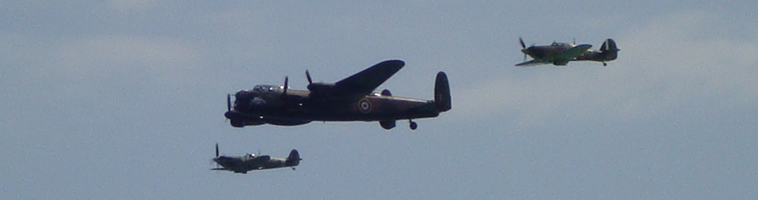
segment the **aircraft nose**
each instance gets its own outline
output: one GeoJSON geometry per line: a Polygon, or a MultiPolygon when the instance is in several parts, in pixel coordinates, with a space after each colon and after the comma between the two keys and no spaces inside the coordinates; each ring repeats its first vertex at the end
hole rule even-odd
{"type": "Polygon", "coordinates": [[[247,91],[241,90],[236,93],[235,94],[235,98],[238,99],[244,98],[247,94],[247,91]]]}

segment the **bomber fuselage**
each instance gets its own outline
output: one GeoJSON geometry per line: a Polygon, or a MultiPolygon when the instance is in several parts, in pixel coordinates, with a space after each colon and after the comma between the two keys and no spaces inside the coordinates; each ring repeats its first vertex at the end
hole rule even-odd
{"type": "Polygon", "coordinates": [[[283,86],[258,85],[252,90],[241,91],[235,94],[233,109],[227,112],[227,116],[243,116],[271,120],[298,120],[303,122],[310,121],[368,121],[408,119],[434,117],[439,116],[439,111],[435,108],[434,101],[391,96],[374,93],[367,95],[355,95],[331,97],[309,98],[310,91],[288,89],[285,96],[283,86]]]}

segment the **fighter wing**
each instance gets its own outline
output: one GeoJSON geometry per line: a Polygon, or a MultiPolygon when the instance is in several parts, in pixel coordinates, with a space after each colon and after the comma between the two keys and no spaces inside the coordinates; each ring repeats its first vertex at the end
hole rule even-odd
{"type": "Polygon", "coordinates": [[[250,170],[261,169],[267,163],[271,160],[271,157],[267,155],[260,155],[262,156],[258,156],[251,160],[247,161],[246,162],[247,167],[248,166],[250,170]]]}
{"type": "Polygon", "coordinates": [[[372,92],[380,85],[396,73],[404,66],[404,62],[400,60],[386,60],[353,75],[335,83],[335,95],[347,95],[351,94],[366,95],[372,92]]]}
{"type": "Polygon", "coordinates": [[[591,48],[593,46],[589,44],[581,44],[561,52],[556,55],[552,57],[552,60],[572,60],[582,55],[587,52],[587,50],[591,48]]]}
{"type": "Polygon", "coordinates": [[[526,67],[528,67],[538,65],[547,64],[552,63],[547,60],[532,60],[528,61],[516,64],[515,66],[526,67]]]}

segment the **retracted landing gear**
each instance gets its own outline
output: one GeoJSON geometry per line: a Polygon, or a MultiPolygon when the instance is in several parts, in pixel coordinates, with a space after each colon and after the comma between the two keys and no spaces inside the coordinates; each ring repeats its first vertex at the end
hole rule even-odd
{"type": "Polygon", "coordinates": [[[416,129],[418,126],[418,124],[410,119],[409,118],[410,128],[412,130],[416,130],[416,129]]]}

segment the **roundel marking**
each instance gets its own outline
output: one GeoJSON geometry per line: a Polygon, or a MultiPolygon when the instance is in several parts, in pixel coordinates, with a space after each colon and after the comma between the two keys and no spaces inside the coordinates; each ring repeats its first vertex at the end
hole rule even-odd
{"type": "Polygon", "coordinates": [[[371,110],[372,106],[370,102],[366,99],[364,98],[359,101],[358,106],[359,110],[363,113],[369,113],[371,110]]]}

